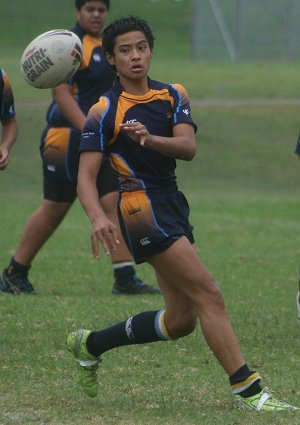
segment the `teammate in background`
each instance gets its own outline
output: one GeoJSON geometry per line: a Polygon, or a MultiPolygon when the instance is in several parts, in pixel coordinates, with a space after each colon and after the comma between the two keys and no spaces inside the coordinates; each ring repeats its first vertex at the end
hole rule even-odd
{"type": "Polygon", "coordinates": [[[0,119],[2,127],[2,131],[0,147],[0,170],[4,170],[7,166],[9,161],[9,157],[10,151],[12,147],[16,140],[18,133],[18,129],[17,122],[15,116],[14,101],[12,89],[7,76],[6,72],[0,68],[0,119]]]}
{"type": "MultiPolygon", "coordinates": [[[[0,290],[9,293],[25,293],[32,294],[36,293],[28,277],[28,271],[33,260],[39,251],[63,220],[76,198],[77,175],[79,158],[78,150],[82,131],[88,111],[93,104],[97,102],[100,96],[111,87],[115,77],[115,73],[107,64],[103,54],[100,36],[108,17],[110,4],[109,0],[75,0],[77,24],[72,30],[82,40],[83,48],[83,59],[81,67],[68,84],[61,84],[53,89],[53,100],[47,112],[47,126],[42,135],[40,150],[43,164],[44,183],[44,199],[42,204],[31,216],[26,225],[19,245],[7,268],[3,270],[0,280],[0,290]]],[[[154,294],[160,292],[158,288],[154,288],[144,283],[136,276],[132,258],[123,240],[120,240],[119,250],[112,254],[112,264],[115,280],[112,291],[116,294],[154,294]]],[[[107,159],[101,171],[101,187],[99,187],[99,196],[103,208],[114,223],[118,225],[117,209],[118,193],[118,181],[117,174],[112,168],[107,159]]]]}
{"type": "Polygon", "coordinates": [[[165,300],[165,310],[143,312],[108,328],[94,332],[83,329],[70,333],[67,339],[68,349],[74,354],[78,366],[79,380],[85,392],[92,397],[96,396],[98,390],[96,373],[101,355],[107,351],[120,346],[178,339],[191,333],[195,328],[199,319],[205,339],[229,378],[235,405],[242,409],[265,410],[293,410],[297,408],[280,401],[260,386],[261,376],[255,371],[250,370],[245,361],[227,315],[222,295],[217,285],[197,255],[189,217],[189,206],[183,194],[178,190],[175,173],[176,159],[191,161],[196,152],[196,126],[192,120],[187,92],[180,84],[166,84],[151,80],[148,76],[153,51],[153,35],[147,23],[139,18],[127,17],[115,21],[103,31],[103,49],[109,64],[117,70],[118,77],[113,86],[90,110],[82,135],[80,148],[81,152],[78,179],[78,197],[92,225],[92,253],[98,258],[100,241],[106,254],[118,249],[118,231],[98,202],[96,180],[102,163],[103,155],[109,155],[120,176],[120,196],[118,210],[122,232],[136,263],[148,262],[154,269],[165,300]]]}

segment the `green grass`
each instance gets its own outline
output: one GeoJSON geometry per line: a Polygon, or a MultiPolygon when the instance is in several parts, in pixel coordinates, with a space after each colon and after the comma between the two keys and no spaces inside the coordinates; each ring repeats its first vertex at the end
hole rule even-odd
{"type": "MultiPolygon", "coordinates": [[[[206,346],[199,328],[191,335],[174,343],[161,343],[116,349],[105,355],[100,370],[100,396],[93,400],[87,399],[74,382],[75,369],[73,360],[66,350],[65,339],[68,332],[81,326],[96,329],[114,323],[140,311],[163,308],[162,297],[116,297],[111,295],[112,275],[109,259],[103,257],[100,262],[93,260],[90,251],[90,226],[80,206],[76,203],[67,218],[40,252],[33,263],[30,277],[39,293],[37,297],[0,295],[0,345],[1,349],[0,388],[1,400],[0,425],[111,425],[155,425],[159,423],[182,425],[269,425],[271,421],[278,425],[292,425],[299,423],[299,415],[285,414],[263,415],[232,410],[227,378],[206,346]]],[[[239,105],[193,106],[193,116],[198,125],[198,154],[191,163],[178,163],[178,180],[191,205],[191,216],[199,254],[222,288],[232,321],[249,365],[259,370],[266,385],[277,391],[281,397],[295,404],[299,403],[299,328],[296,321],[295,298],[299,257],[299,161],[293,153],[299,129],[299,107],[279,103],[273,106],[239,105]]],[[[6,6],[0,18],[5,30],[0,41],[2,65],[8,71],[14,89],[20,133],[12,153],[9,168],[0,174],[0,265],[4,268],[15,249],[28,216],[38,207],[42,198],[41,177],[42,173],[38,147],[50,94],[48,90],[35,90],[25,85],[19,74],[18,61],[25,39],[24,33],[8,31],[13,13],[16,29],[26,27],[26,39],[53,26],[71,26],[73,22],[69,17],[73,2],[52,1],[50,5],[59,4],[60,14],[46,2],[43,8],[47,15],[47,23],[40,19],[42,8],[36,10],[36,2],[27,2],[26,7],[18,0],[6,6]]],[[[163,19],[176,18],[180,25],[188,25],[188,3],[163,0],[159,5],[170,12],[155,20],[158,34],[162,34],[162,48],[158,36],[151,77],[167,81],[180,81],[186,86],[192,98],[238,99],[269,98],[296,98],[299,63],[190,63],[188,59],[188,34],[179,30],[180,26],[167,26],[163,19]],[[167,29],[175,40],[182,39],[176,53],[177,44],[168,38],[167,29]],[[168,55],[163,54],[167,45],[173,48],[168,55]]],[[[157,4],[140,0],[114,0],[115,7],[121,15],[130,2],[138,12],[142,9],[154,18],[157,4]]],[[[138,266],[138,275],[155,285],[154,273],[148,265],[138,266]]]]}
{"type": "MultiPolygon", "coordinates": [[[[79,327],[101,328],[143,310],[160,309],[163,305],[160,297],[115,297],[111,295],[112,277],[109,259],[105,258],[98,262],[91,258],[89,243],[89,223],[77,202],[65,221],[37,256],[32,268],[31,278],[40,295],[33,297],[0,295],[1,315],[0,333],[2,354],[0,390],[4,408],[0,411],[0,423],[4,425],[24,424],[155,424],[163,422],[167,424],[270,424],[270,417],[232,410],[227,379],[205,344],[199,328],[190,336],[175,343],[163,343],[117,349],[105,355],[100,371],[100,397],[88,401],[74,382],[74,362],[65,349],[65,337],[69,331],[79,327]]],[[[191,219],[194,225],[198,249],[203,260],[221,285],[233,323],[250,366],[259,370],[264,378],[264,384],[278,391],[281,396],[296,404],[299,398],[299,381],[297,370],[299,347],[299,328],[296,322],[295,305],[296,275],[299,258],[299,164],[293,152],[298,129],[298,108],[279,105],[275,107],[194,107],[194,117],[198,124],[198,154],[191,163],[179,163],[178,170],[179,181],[191,204],[191,219]]],[[[1,208],[0,249],[0,263],[5,266],[16,245],[27,217],[39,204],[41,197],[41,170],[37,144],[43,124],[44,107],[35,107],[33,100],[31,106],[19,104],[18,111],[21,133],[12,155],[9,168],[1,174],[0,187],[1,208]]],[[[146,265],[138,266],[138,274],[152,284],[156,284],[153,271],[146,265]]],[[[276,414],[276,424],[296,423],[292,414],[276,414]]]]}

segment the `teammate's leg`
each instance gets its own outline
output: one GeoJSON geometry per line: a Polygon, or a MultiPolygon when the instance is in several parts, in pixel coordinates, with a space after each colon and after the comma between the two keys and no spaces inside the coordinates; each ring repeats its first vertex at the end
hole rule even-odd
{"type": "Polygon", "coordinates": [[[13,293],[28,293],[32,294],[35,292],[31,283],[28,278],[28,274],[32,261],[45,243],[55,231],[64,218],[72,204],[73,203],[61,203],[48,200],[44,200],[41,206],[31,215],[26,224],[20,241],[15,253],[6,269],[4,269],[0,278],[0,286],[2,291],[13,293]]]}

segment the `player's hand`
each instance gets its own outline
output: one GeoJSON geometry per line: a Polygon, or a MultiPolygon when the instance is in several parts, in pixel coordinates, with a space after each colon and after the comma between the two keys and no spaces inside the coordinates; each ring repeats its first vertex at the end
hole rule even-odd
{"type": "Polygon", "coordinates": [[[3,170],[7,167],[9,160],[9,154],[7,149],[2,146],[0,146],[0,171],[3,170]]]}
{"type": "Polygon", "coordinates": [[[148,131],[145,125],[144,125],[139,122],[135,122],[133,123],[123,123],[119,125],[120,131],[127,133],[129,137],[137,143],[144,147],[146,147],[151,137],[151,135],[148,131]]]}
{"type": "Polygon", "coordinates": [[[91,243],[92,253],[95,258],[100,258],[99,241],[101,242],[103,248],[106,255],[110,255],[110,252],[116,250],[119,243],[117,227],[106,217],[102,217],[101,219],[97,219],[92,222],[92,228],[91,243]]]}

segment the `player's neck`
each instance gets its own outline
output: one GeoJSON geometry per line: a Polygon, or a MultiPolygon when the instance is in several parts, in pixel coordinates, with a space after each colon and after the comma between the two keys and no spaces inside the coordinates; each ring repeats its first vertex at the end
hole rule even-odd
{"type": "Polygon", "coordinates": [[[149,90],[148,81],[147,76],[146,76],[139,80],[133,80],[125,78],[120,77],[120,83],[122,86],[125,92],[126,92],[133,95],[142,96],[146,94],[149,90]]]}

